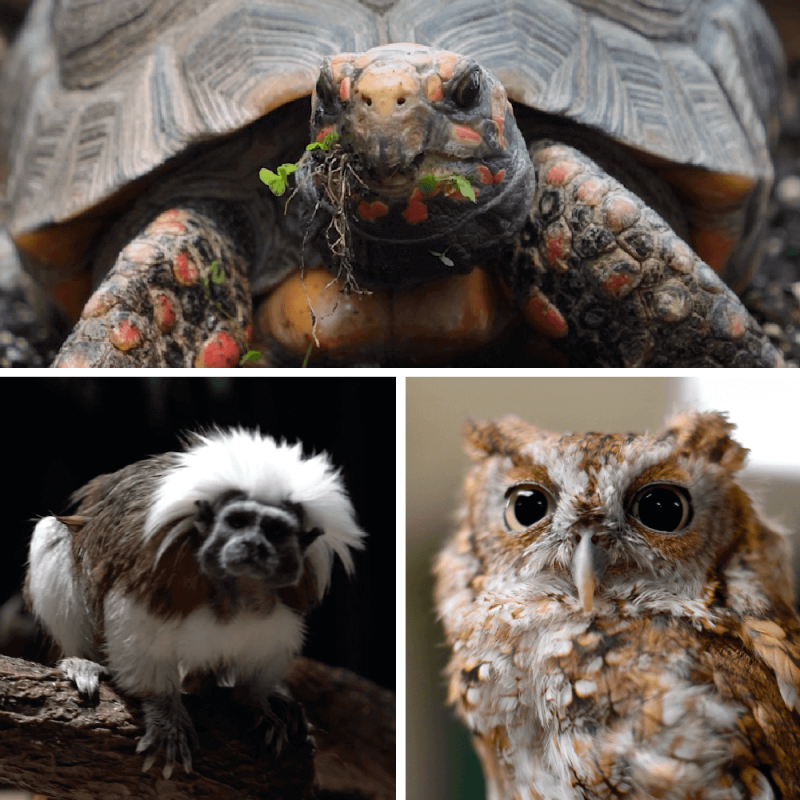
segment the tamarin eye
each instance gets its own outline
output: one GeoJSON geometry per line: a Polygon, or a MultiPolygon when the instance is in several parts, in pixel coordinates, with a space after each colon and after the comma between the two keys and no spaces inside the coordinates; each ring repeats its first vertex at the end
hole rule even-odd
{"type": "Polygon", "coordinates": [[[268,539],[275,541],[287,538],[291,535],[295,535],[295,532],[282,523],[270,517],[264,517],[260,523],[261,530],[268,539]]]}
{"type": "Polygon", "coordinates": [[[232,528],[237,530],[252,526],[254,519],[252,512],[239,511],[233,511],[226,516],[225,519],[226,523],[232,528]]]}

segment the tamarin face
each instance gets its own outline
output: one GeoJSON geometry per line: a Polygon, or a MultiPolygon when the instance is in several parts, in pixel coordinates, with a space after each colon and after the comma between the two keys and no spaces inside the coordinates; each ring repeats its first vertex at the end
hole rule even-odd
{"type": "Polygon", "coordinates": [[[301,511],[290,505],[269,505],[249,498],[240,492],[226,493],[213,503],[198,501],[197,531],[206,538],[196,553],[201,571],[215,580],[244,576],[257,578],[273,589],[295,585],[301,578],[305,549],[323,532],[316,527],[306,532],[303,528],[301,511]]]}

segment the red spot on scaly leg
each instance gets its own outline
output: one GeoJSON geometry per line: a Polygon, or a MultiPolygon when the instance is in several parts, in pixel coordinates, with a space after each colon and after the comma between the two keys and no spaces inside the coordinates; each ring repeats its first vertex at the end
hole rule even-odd
{"type": "Polygon", "coordinates": [[[740,314],[737,313],[732,315],[728,327],[731,338],[736,339],[740,338],[745,333],[746,327],[744,320],[740,314]]]}
{"type": "Polygon", "coordinates": [[[147,228],[147,232],[151,234],[158,234],[181,235],[186,233],[187,229],[184,223],[185,213],[179,209],[170,209],[160,214],[147,228]]]}
{"type": "Polygon", "coordinates": [[[629,273],[614,273],[602,283],[603,287],[608,295],[613,296],[618,296],[621,290],[636,278],[638,280],[640,276],[629,273]]]}
{"type": "Polygon", "coordinates": [[[318,133],[316,137],[316,141],[321,143],[325,138],[328,135],[333,132],[335,126],[329,125],[322,128],[318,133]]]}
{"type": "Polygon", "coordinates": [[[109,334],[109,340],[116,348],[122,351],[126,351],[136,347],[141,344],[142,337],[140,331],[127,320],[122,320],[112,328],[109,334]]]}
{"type": "Polygon", "coordinates": [[[195,367],[202,368],[215,368],[234,367],[238,365],[240,357],[240,349],[232,337],[224,331],[220,331],[204,344],[195,361],[195,367]]]}
{"type": "Polygon", "coordinates": [[[173,270],[177,282],[182,285],[192,285],[197,282],[199,274],[196,266],[186,251],[182,251],[175,259],[173,270]]]}
{"type": "Polygon", "coordinates": [[[342,101],[346,101],[350,99],[351,89],[351,79],[348,77],[344,77],[340,83],[339,88],[339,96],[342,101]]]}
{"type": "Polygon", "coordinates": [[[154,316],[157,327],[163,332],[170,330],[174,326],[176,319],[176,315],[171,302],[170,298],[163,294],[156,295],[154,306],[154,316]]]}
{"type": "Polygon", "coordinates": [[[523,312],[526,319],[537,331],[551,338],[560,338],[567,334],[567,322],[555,306],[538,289],[534,288],[531,295],[524,305],[523,312]]]}
{"type": "Polygon", "coordinates": [[[562,161],[549,169],[546,175],[546,182],[555,186],[562,186],[566,184],[580,171],[580,167],[577,163],[566,161],[562,161]]]}

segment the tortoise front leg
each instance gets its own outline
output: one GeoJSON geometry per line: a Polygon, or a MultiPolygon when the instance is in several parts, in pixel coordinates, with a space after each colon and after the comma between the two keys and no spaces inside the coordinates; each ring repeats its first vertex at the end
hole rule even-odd
{"type": "Polygon", "coordinates": [[[235,367],[245,352],[250,334],[252,309],[245,258],[216,216],[213,208],[178,206],[162,212],[120,251],[113,267],[84,307],[80,320],[63,345],[52,366],[58,367],[235,367]]]}
{"type": "Polygon", "coordinates": [[[778,367],[783,360],[737,297],[660,216],[583,154],[567,145],[544,142],[530,148],[538,180],[531,210],[513,260],[511,286],[527,321],[566,354],[572,367],[778,367]]]}

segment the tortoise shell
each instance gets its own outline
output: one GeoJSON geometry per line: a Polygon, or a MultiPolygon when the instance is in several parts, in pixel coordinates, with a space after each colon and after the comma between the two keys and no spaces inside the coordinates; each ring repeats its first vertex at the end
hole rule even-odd
{"type": "MultiPolygon", "coordinates": [[[[311,2],[268,0],[121,0],[99,6],[89,0],[37,0],[4,68],[0,97],[4,112],[0,149],[7,157],[8,228],[30,271],[76,317],[89,292],[85,253],[109,216],[144,190],[149,178],[193,146],[233,133],[290,102],[312,93],[322,59],[342,51],[356,52],[389,42],[414,42],[461,53],[479,61],[502,81],[511,100],[594,129],[626,146],[673,184],[690,217],[692,246],[734,286],[742,286],[752,261],[754,234],[773,177],[768,148],[777,131],[777,104],[783,63],[779,42],[762,9],[752,0],[535,0],[486,3],[419,0],[330,0],[311,2]]],[[[297,131],[297,151],[307,140],[307,130],[297,131]]],[[[255,276],[255,285],[270,285],[269,277],[255,276]]]]}

